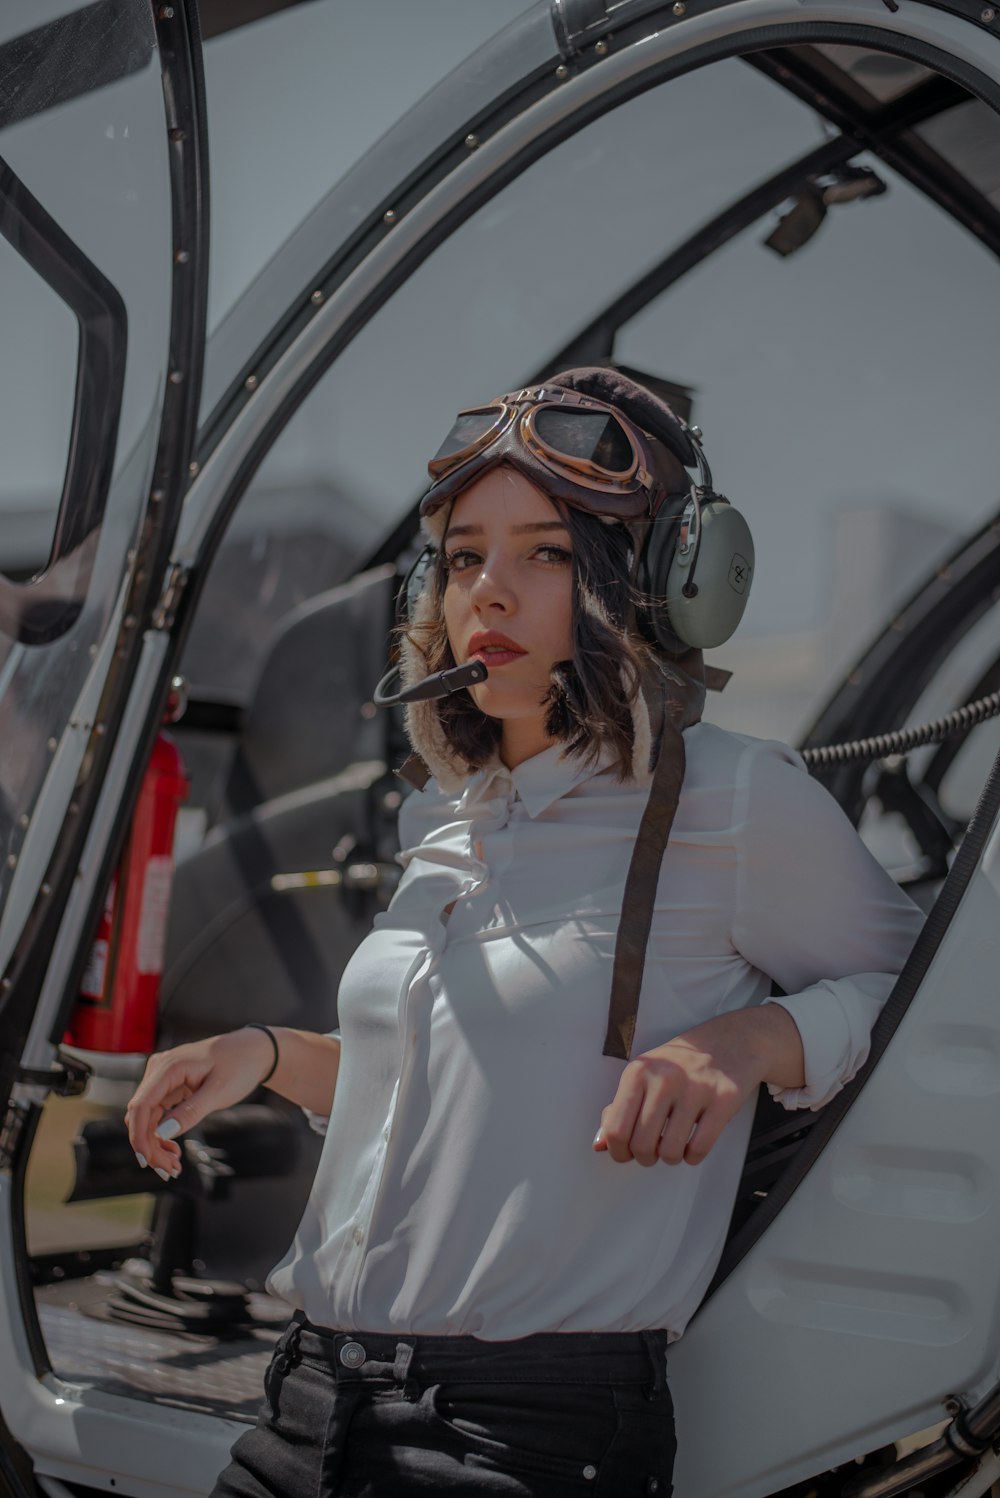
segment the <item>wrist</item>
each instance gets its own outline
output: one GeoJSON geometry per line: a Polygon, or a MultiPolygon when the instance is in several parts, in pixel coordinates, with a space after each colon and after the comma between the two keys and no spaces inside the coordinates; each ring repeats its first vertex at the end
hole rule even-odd
{"type": "Polygon", "coordinates": [[[262,1023],[253,1022],[246,1024],[243,1028],[247,1030],[259,1031],[270,1044],[269,1059],[267,1068],[259,1081],[258,1085],[267,1085],[273,1077],[278,1067],[280,1059],[280,1051],[277,1036],[270,1027],[262,1023]]]}

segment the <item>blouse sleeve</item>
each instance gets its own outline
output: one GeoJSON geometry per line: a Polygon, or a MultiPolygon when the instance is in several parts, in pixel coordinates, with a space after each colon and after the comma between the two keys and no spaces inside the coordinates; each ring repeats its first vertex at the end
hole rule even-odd
{"type": "Polygon", "coordinates": [[[788,1089],[769,1083],[769,1092],[787,1108],[819,1109],[842,1089],[868,1057],[871,1027],[890,992],[922,924],[923,915],[874,858],[832,796],[810,776],[799,756],[782,746],[763,743],[748,750],[740,790],[744,813],[738,834],[737,887],[733,940],[741,955],[779,984],[786,995],[765,1000],[780,1004],[791,1015],[801,1035],[805,1061],[805,1087],[788,1089]]]}

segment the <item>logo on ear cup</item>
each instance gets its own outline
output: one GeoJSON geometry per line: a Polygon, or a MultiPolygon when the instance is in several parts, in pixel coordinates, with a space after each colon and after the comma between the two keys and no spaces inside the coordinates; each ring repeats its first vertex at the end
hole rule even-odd
{"type": "Polygon", "coordinates": [[[751,565],[743,555],[737,553],[733,555],[728,576],[729,585],[736,593],[743,594],[748,586],[752,571],[751,565]]]}

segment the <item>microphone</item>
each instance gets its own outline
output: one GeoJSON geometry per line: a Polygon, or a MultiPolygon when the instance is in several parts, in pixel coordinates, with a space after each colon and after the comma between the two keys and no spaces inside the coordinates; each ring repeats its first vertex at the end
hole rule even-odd
{"type": "Polygon", "coordinates": [[[390,682],[399,675],[399,667],[395,666],[385,673],[375,688],[372,700],[377,707],[386,707],[419,701],[436,700],[462,689],[487,679],[488,671],[484,663],[477,659],[463,665],[434,673],[414,685],[399,692],[392,693],[387,691],[390,682]]]}

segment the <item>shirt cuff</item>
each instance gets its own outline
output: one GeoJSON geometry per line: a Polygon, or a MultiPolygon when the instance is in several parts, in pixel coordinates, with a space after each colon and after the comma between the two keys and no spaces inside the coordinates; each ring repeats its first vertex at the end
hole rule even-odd
{"type": "Polygon", "coordinates": [[[799,1031],[804,1053],[805,1086],[797,1088],[787,1088],[767,1083],[769,1094],[788,1110],[807,1108],[816,1111],[830,1101],[860,1069],[869,1054],[871,1029],[895,982],[894,974],[863,974],[836,980],[825,980],[795,995],[770,997],[763,1002],[780,1004],[791,1016],[799,1031]]]}

